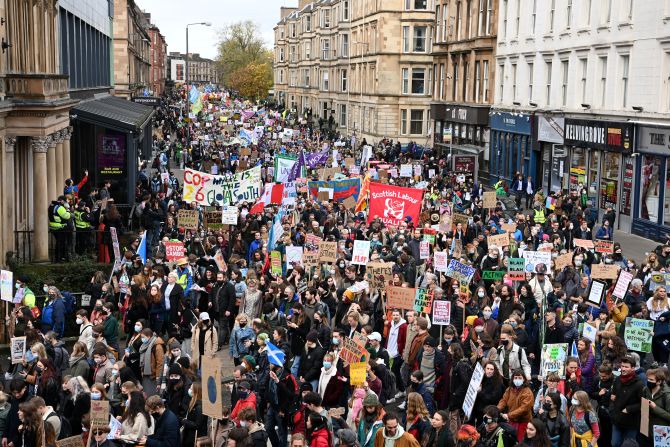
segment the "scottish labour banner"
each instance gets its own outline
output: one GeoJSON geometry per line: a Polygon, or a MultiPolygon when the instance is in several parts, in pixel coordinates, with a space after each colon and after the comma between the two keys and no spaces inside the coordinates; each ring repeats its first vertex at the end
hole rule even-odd
{"type": "Polygon", "coordinates": [[[415,224],[418,224],[423,194],[423,190],[412,188],[406,188],[371,182],[369,188],[370,194],[368,222],[379,216],[386,225],[398,226],[405,218],[410,217],[415,224]]]}

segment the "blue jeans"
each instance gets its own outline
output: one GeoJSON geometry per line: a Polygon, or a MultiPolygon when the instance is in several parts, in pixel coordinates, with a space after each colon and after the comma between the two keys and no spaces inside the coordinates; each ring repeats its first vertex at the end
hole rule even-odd
{"type": "Polygon", "coordinates": [[[301,356],[296,355],[293,359],[293,361],[291,367],[291,374],[295,377],[299,377],[299,371],[301,360],[301,356]]]}
{"type": "Polygon", "coordinates": [[[268,407],[265,419],[265,427],[272,447],[287,447],[287,435],[286,426],[282,418],[279,414],[279,410],[275,409],[271,406],[268,407]]]}
{"type": "Polygon", "coordinates": [[[613,424],[612,433],[612,447],[620,447],[624,440],[625,439],[629,439],[636,440],[638,429],[626,429],[620,428],[613,424]]]}

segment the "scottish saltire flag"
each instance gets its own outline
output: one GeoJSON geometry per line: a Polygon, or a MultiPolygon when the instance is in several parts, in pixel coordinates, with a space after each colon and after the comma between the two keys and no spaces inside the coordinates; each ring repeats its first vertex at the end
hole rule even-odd
{"type": "Polygon", "coordinates": [[[141,258],[144,265],[146,263],[147,255],[147,251],[146,238],[147,232],[145,231],[142,236],[140,243],[137,250],[137,253],[141,258]]]}
{"type": "Polygon", "coordinates": [[[268,341],[266,341],[267,351],[267,355],[269,363],[279,367],[283,367],[285,362],[285,353],[275,345],[268,341]]]}
{"type": "Polygon", "coordinates": [[[193,85],[190,91],[189,95],[189,99],[191,103],[192,103],[196,102],[200,95],[200,93],[197,88],[193,85]]]}
{"type": "Polygon", "coordinates": [[[244,141],[248,144],[251,144],[253,140],[253,133],[244,129],[240,129],[239,136],[240,139],[244,141]]]}

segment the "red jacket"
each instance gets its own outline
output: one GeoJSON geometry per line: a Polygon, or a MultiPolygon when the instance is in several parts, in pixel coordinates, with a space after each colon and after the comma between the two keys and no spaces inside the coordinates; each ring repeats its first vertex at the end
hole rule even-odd
{"type": "Polygon", "coordinates": [[[251,408],[255,410],[257,406],[255,393],[250,391],[249,397],[248,395],[247,398],[238,400],[236,404],[231,413],[230,418],[236,422],[238,422],[238,416],[241,411],[245,408],[251,408]]]}
{"type": "MultiPolygon", "coordinates": [[[[401,358],[405,347],[408,324],[405,322],[399,326],[397,341],[398,349],[398,354],[401,358]]],[[[390,332],[391,320],[390,320],[385,324],[388,328],[388,332],[390,332]]],[[[389,339],[387,336],[386,342],[384,347],[388,350],[388,345],[389,339]]]]}
{"type": "Polygon", "coordinates": [[[326,428],[321,428],[321,429],[314,431],[311,438],[310,447],[331,447],[332,445],[331,441],[330,434],[326,428]]]}

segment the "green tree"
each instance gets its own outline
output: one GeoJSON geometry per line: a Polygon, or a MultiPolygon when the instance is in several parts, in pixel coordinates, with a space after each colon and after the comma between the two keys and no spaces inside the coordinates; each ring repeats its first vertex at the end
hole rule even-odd
{"type": "Polygon", "coordinates": [[[272,52],[266,49],[259,26],[255,23],[249,20],[228,25],[222,29],[218,46],[218,63],[222,73],[224,85],[242,92],[240,87],[239,80],[249,76],[256,79],[258,75],[263,74],[257,85],[251,89],[257,97],[264,97],[273,84],[272,63],[272,52]],[[253,75],[244,76],[240,71],[248,67],[254,71],[253,75]],[[256,90],[261,86],[267,86],[266,91],[261,94],[256,90]],[[260,69],[263,65],[266,69],[260,69]]]}
{"type": "Polygon", "coordinates": [[[229,82],[227,86],[237,91],[245,98],[253,100],[258,100],[267,97],[268,92],[273,83],[272,78],[272,69],[270,63],[253,63],[253,62],[244,67],[240,68],[231,74],[229,82]]]}

